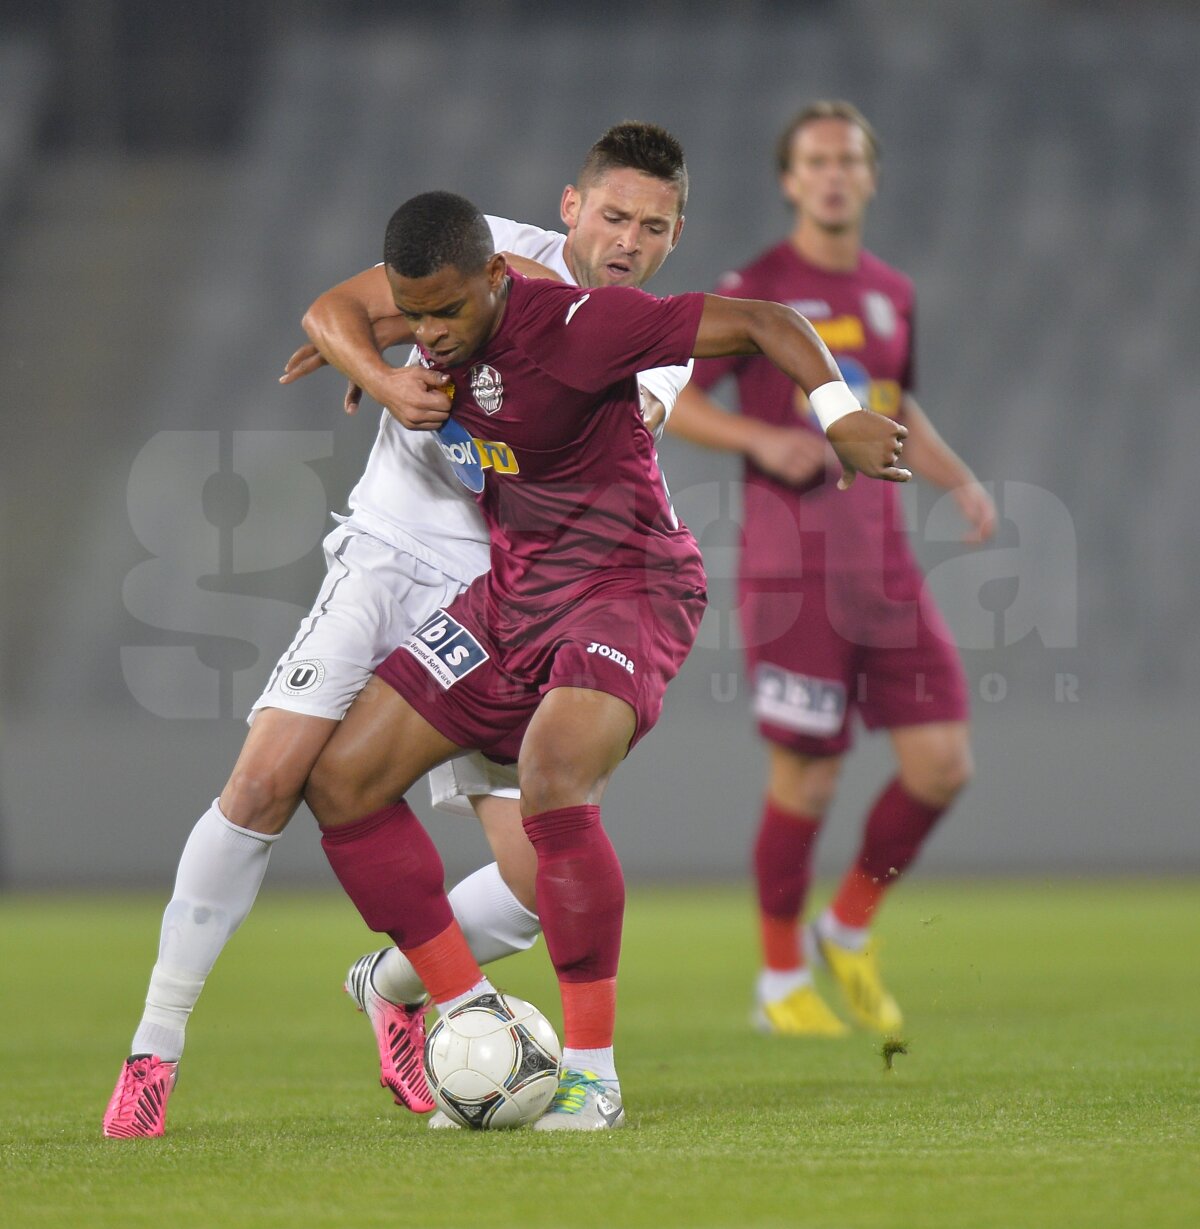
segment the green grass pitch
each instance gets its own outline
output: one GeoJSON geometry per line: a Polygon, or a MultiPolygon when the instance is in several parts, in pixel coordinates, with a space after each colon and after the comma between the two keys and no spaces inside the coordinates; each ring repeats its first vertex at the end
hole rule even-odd
{"type": "MultiPolygon", "coordinates": [[[[163,1140],[103,1141],[99,1122],[140,1007],[157,937],[162,898],[37,896],[0,897],[4,1111],[0,1204],[7,1229],[183,1229],[423,1226],[790,1227],[921,1229],[1169,1229],[1200,1224],[1200,1151],[1197,1140],[1200,911],[1195,881],[947,883],[914,879],[890,899],[880,923],[887,980],[907,1011],[906,1049],[887,1072],[878,1038],[804,1042],[758,1037],[747,1025],[756,936],[748,891],[727,888],[630,891],[623,957],[618,1050],[630,1129],[584,1136],[429,1131],[378,1087],[370,1029],[339,990],[348,963],[373,944],[346,900],[268,890],[214,972],[196,1013],[163,1140]]],[[[543,945],[492,970],[499,984],[560,1015],[543,945]]]]}

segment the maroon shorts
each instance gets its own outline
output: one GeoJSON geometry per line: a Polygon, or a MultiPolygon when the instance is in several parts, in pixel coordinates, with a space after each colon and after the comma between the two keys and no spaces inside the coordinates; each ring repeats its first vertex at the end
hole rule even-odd
{"type": "Polygon", "coordinates": [[[487,574],[480,577],[449,605],[429,618],[376,669],[378,676],[394,688],[438,731],[462,748],[480,750],[497,760],[516,761],[526,728],[544,693],[563,686],[603,691],[627,702],[635,712],[636,724],[631,747],[655,724],[661,712],[666,687],[678,671],[695,640],[706,603],[704,592],[666,584],[650,593],[643,573],[602,580],[580,599],[527,626],[523,634],[500,645],[487,619],[487,574]]]}
{"type": "Polygon", "coordinates": [[[921,573],[914,567],[869,585],[859,584],[853,574],[743,579],[740,585],[743,640],[759,731],[766,740],[808,756],[841,755],[853,744],[852,715],[857,712],[869,730],[967,719],[969,711],[966,679],[948,627],[925,588],[921,573]]]}

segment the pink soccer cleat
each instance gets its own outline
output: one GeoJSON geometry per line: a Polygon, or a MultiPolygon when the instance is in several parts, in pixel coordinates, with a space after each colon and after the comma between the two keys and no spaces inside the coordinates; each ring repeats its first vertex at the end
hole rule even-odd
{"type": "Polygon", "coordinates": [[[109,1138],[159,1137],[164,1133],[167,1102],[177,1079],[178,1061],[167,1062],[154,1055],[131,1055],[125,1062],[104,1116],[103,1135],[109,1138]]]}
{"type": "Polygon", "coordinates": [[[392,1092],[395,1102],[420,1115],[436,1108],[424,1074],[423,1057],[425,1037],[425,1017],[429,1007],[428,1001],[408,1006],[394,1004],[377,993],[372,985],[371,974],[376,964],[389,948],[360,957],[350,969],[344,987],[360,1011],[366,1014],[372,1025],[380,1058],[380,1084],[392,1092]]]}

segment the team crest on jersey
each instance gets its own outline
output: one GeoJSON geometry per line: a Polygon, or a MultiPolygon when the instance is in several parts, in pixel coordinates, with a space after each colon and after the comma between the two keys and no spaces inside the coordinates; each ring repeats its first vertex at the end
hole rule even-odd
{"type": "Polygon", "coordinates": [[[298,696],[307,694],[317,689],[325,679],[325,668],[319,660],[312,659],[292,663],[284,671],[279,683],[280,690],[290,696],[298,696]]]}
{"type": "Polygon", "coordinates": [[[478,364],[471,368],[469,379],[471,392],[477,405],[486,413],[490,415],[497,413],[502,406],[504,389],[500,373],[493,367],[487,364],[478,364]]]}
{"type": "Polygon", "coordinates": [[[897,317],[895,307],[891,299],[879,291],[865,291],[862,297],[864,314],[872,332],[883,338],[891,338],[897,330],[897,317]]]}

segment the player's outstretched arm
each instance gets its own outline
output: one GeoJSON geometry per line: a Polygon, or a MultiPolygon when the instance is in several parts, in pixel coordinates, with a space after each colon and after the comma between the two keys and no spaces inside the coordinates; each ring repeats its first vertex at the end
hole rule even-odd
{"type": "Polygon", "coordinates": [[[810,323],[792,308],[764,301],[707,295],[694,348],[695,357],[716,357],[733,354],[763,354],[806,393],[845,471],[838,486],[847,488],[859,471],[872,478],[901,482],[911,479],[910,472],[897,466],[907,428],[892,420],[861,408],[844,382],[837,365],[810,323]]]}

